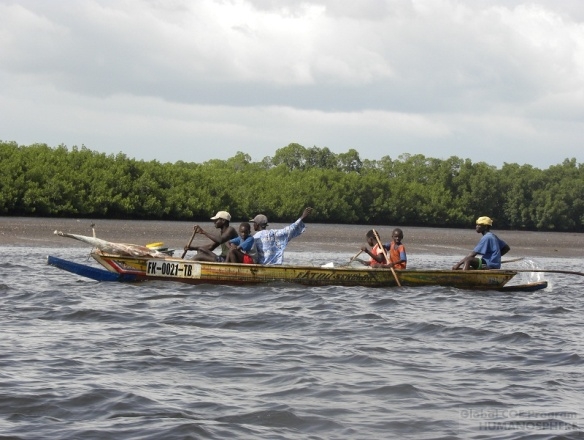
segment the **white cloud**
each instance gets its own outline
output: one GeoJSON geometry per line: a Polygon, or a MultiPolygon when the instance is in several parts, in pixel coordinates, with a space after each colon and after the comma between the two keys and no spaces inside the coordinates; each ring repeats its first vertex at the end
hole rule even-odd
{"type": "Polygon", "coordinates": [[[500,165],[504,162],[530,163],[545,167],[572,156],[584,162],[581,146],[584,134],[584,4],[578,1],[460,0],[324,0],[316,1],[234,0],[164,1],[144,0],[16,1],[0,0],[0,15],[4,20],[0,33],[0,139],[28,143],[80,145],[108,153],[122,151],[133,158],[200,161],[231,157],[239,149],[259,159],[292,142],[329,148],[339,153],[355,147],[365,159],[410,152],[437,157],[458,156],[500,165]]]}

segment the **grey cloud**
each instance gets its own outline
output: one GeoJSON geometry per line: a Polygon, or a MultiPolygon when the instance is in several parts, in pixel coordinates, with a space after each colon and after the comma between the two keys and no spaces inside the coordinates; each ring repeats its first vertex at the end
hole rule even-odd
{"type": "MultiPolygon", "coordinates": [[[[121,3],[113,0],[54,2],[24,0],[16,2],[0,0],[0,13],[11,18],[4,24],[0,49],[0,103],[36,102],[18,87],[26,82],[40,90],[57,90],[54,100],[71,95],[87,105],[101,99],[105,121],[109,101],[127,98],[128,119],[143,109],[130,109],[139,99],[151,99],[175,111],[201,107],[233,109],[232,115],[213,122],[220,126],[239,127],[241,115],[247,110],[269,113],[274,117],[269,133],[263,121],[250,121],[234,134],[212,133],[227,143],[244,136],[267,139],[284,146],[300,131],[308,133],[305,144],[355,146],[361,137],[363,144],[378,146],[390,139],[397,145],[413,149],[423,141],[449,153],[448,146],[477,143],[532,146],[535,137],[548,144],[558,139],[559,125],[568,125],[564,144],[574,146],[583,123],[581,100],[584,95],[584,33],[580,23],[584,14],[584,2],[542,0],[535,3],[515,0],[491,0],[434,2],[321,0],[312,2],[251,0],[247,3],[226,1],[208,2],[136,0],[121,3]],[[427,135],[410,130],[399,136],[377,127],[333,125],[338,113],[364,113],[370,111],[412,115],[449,127],[451,135],[427,135]],[[330,116],[329,128],[306,127],[284,117],[277,119],[281,108],[330,116]],[[495,126],[503,132],[486,136],[495,126]]],[[[28,120],[10,124],[26,133],[35,125],[28,120]]],[[[162,121],[159,130],[176,123],[157,114],[151,118],[162,121]]],[[[98,142],[117,142],[112,134],[98,142]]],[[[94,136],[92,125],[85,132],[94,136]]]]}

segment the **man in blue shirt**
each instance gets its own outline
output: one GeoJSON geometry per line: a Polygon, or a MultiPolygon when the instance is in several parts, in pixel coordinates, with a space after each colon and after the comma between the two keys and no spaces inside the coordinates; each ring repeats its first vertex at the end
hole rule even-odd
{"type": "Polygon", "coordinates": [[[300,218],[294,223],[284,228],[275,230],[267,230],[268,220],[266,216],[262,214],[258,214],[255,218],[250,220],[254,225],[254,231],[259,231],[253,236],[257,248],[258,256],[258,264],[282,265],[283,261],[283,253],[289,241],[303,233],[305,229],[304,219],[312,212],[312,208],[306,207],[300,218]]]}
{"type": "Polygon", "coordinates": [[[501,265],[501,257],[507,253],[511,248],[494,234],[490,230],[493,222],[491,218],[483,216],[477,219],[476,226],[476,232],[484,235],[472,252],[452,267],[453,271],[462,268],[463,270],[474,269],[500,269],[501,265]]]}

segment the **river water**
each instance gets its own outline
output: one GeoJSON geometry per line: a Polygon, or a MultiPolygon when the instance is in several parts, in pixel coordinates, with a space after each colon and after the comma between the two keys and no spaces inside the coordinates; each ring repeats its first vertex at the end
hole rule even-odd
{"type": "MultiPolygon", "coordinates": [[[[0,438],[21,439],[446,439],[535,439],[584,438],[584,305],[584,276],[557,274],[519,274],[520,282],[546,278],[550,287],[535,293],[482,292],[440,287],[382,289],[269,285],[256,287],[200,285],[192,286],[175,283],[122,284],[93,282],[46,265],[47,254],[92,265],[87,245],[52,235],[54,228],[89,235],[86,221],[60,220],[24,220],[0,219],[0,332],[0,438]]],[[[354,255],[367,227],[309,225],[306,233],[291,244],[285,255],[287,263],[342,264],[354,255]]],[[[404,229],[411,267],[446,268],[466,253],[479,238],[471,231],[404,229]],[[430,238],[416,243],[416,235],[430,238]]],[[[526,256],[508,268],[542,268],[582,272],[584,261],[576,234],[566,255],[556,256],[546,243],[546,234],[531,235],[539,245],[531,247],[528,238],[500,233],[517,252],[511,257],[526,256]]],[[[97,234],[106,240],[144,243],[163,240],[178,248],[188,240],[192,225],[156,222],[143,227],[143,222],[98,222],[97,234]],[[129,240],[119,240],[112,230],[125,229],[129,240]]],[[[390,229],[381,228],[382,235],[389,237],[390,229]]]]}

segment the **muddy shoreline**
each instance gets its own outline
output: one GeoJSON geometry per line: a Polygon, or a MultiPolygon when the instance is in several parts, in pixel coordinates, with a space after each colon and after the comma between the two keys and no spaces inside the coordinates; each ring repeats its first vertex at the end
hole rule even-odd
{"type": "MultiPolygon", "coordinates": [[[[54,235],[55,230],[84,235],[92,235],[91,224],[95,223],[96,235],[105,240],[116,242],[143,244],[163,241],[165,245],[175,249],[181,249],[189,241],[193,228],[194,222],[106,220],[0,217],[0,246],[53,247],[88,247],[84,243],[54,235]]],[[[326,225],[307,222],[307,230],[303,235],[290,242],[288,249],[295,251],[316,250],[335,253],[356,253],[365,243],[364,237],[367,229],[376,228],[384,242],[388,241],[393,227],[376,225],[326,225]]],[[[508,257],[556,257],[561,258],[584,257],[584,234],[580,233],[535,232],[515,231],[493,231],[512,247],[508,257]]],[[[402,227],[405,236],[404,243],[409,254],[416,253],[456,256],[466,255],[476,244],[480,237],[473,229],[454,229],[402,227]]],[[[206,231],[215,231],[211,221],[199,223],[206,231]]],[[[206,243],[207,239],[202,236],[197,236],[194,243],[206,243]]],[[[279,228],[288,224],[270,224],[270,228],[279,228]]],[[[237,221],[232,225],[236,226],[241,222],[237,221]]]]}

